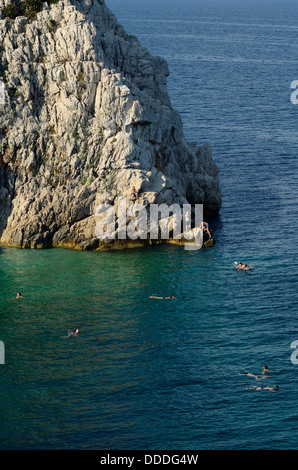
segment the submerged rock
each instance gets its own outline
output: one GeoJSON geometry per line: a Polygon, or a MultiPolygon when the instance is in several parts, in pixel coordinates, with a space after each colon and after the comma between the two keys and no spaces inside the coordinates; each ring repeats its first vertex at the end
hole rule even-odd
{"type": "MultiPolygon", "coordinates": [[[[169,74],[167,63],[160,57],[151,55],[134,36],[128,35],[102,0],[40,2],[40,11],[28,13],[24,11],[10,19],[4,7],[15,2],[0,0],[1,13],[0,26],[1,79],[4,84],[5,103],[0,105],[0,242],[6,245],[27,248],[62,246],[83,249],[98,249],[105,244],[96,237],[96,208],[103,203],[115,204],[122,197],[129,197],[133,184],[140,195],[138,202],[149,210],[151,204],[204,204],[204,215],[220,211],[222,197],[219,185],[218,169],[212,158],[211,147],[185,142],[180,114],[172,108],[166,87],[166,81],[169,74]]],[[[116,240],[113,245],[130,246],[144,241],[116,240]]],[[[149,233],[145,243],[150,243],[149,233]]]]}

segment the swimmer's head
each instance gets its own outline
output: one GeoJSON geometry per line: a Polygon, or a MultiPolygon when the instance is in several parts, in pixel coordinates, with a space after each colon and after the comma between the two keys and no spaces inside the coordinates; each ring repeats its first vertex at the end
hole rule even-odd
{"type": "Polygon", "coordinates": [[[174,298],[174,295],[171,295],[171,298],[174,298]]]}
{"type": "Polygon", "coordinates": [[[246,371],[244,371],[244,375],[247,375],[249,373],[246,371]]]}
{"type": "Polygon", "coordinates": [[[280,390],[279,389],[279,386],[277,385],[276,385],[272,388],[276,391],[280,390]]]}

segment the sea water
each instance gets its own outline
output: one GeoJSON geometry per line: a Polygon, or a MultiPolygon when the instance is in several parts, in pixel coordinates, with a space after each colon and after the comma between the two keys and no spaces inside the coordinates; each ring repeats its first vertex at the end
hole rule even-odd
{"type": "Polygon", "coordinates": [[[125,449],[129,450],[272,449],[296,449],[298,441],[298,421],[297,402],[298,367],[293,360],[292,342],[298,340],[297,315],[297,193],[298,107],[291,103],[291,82],[298,79],[298,12],[293,1],[158,0],[107,0],[107,6],[112,9],[129,34],[134,34],[151,53],[164,57],[169,65],[168,91],[173,105],[181,114],[187,140],[212,145],[214,161],[219,165],[223,202],[220,215],[209,220],[217,239],[214,247],[191,252],[174,246],[101,253],[56,249],[37,251],[0,248],[0,340],[5,346],[5,364],[0,364],[0,449],[125,449]],[[270,369],[270,377],[260,380],[242,375],[244,371],[260,374],[265,363],[270,369]],[[235,271],[234,261],[246,262],[255,268],[245,272],[235,271]],[[251,390],[253,386],[273,386],[277,384],[281,391],[251,390]],[[67,331],[76,327],[81,331],[77,337],[69,337],[67,331]],[[175,294],[175,300],[154,299],[149,296],[167,296],[175,294]],[[24,298],[14,299],[19,290],[24,298]]]}

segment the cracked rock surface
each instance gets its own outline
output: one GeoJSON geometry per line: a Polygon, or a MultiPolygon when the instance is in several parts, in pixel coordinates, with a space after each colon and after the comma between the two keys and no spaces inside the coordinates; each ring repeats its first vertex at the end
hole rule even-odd
{"type": "MultiPolygon", "coordinates": [[[[100,244],[95,234],[96,207],[104,201],[116,206],[119,198],[129,197],[133,184],[139,193],[139,203],[149,208],[149,204],[204,204],[204,214],[219,212],[222,200],[217,169],[209,145],[198,146],[185,141],[180,114],[172,108],[166,85],[169,72],[167,64],[161,57],[151,55],[139,42],[135,36],[128,35],[102,0],[62,0],[55,4],[43,3],[42,9],[33,19],[21,16],[9,20],[1,11],[0,28],[0,75],[4,85],[5,103],[0,106],[0,242],[5,245],[27,248],[40,248],[50,246],[64,246],[83,249],[97,249],[100,244]]],[[[11,2],[7,0],[0,0],[0,9],[11,2]]]]}

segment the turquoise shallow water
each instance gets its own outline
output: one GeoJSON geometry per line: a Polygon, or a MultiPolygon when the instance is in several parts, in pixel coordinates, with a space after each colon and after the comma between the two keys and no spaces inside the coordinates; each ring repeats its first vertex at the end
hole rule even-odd
{"type": "Polygon", "coordinates": [[[186,449],[296,449],[298,439],[297,410],[297,388],[298,366],[291,362],[291,343],[298,339],[297,314],[297,109],[290,101],[290,83],[297,78],[297,13],[294,2],[263,2],[145,1],[141,2],[109,0],[107,4],[116,14],[129,33],[135,34],[151,52],[166,57],[171,71],[167,85],[173,104],[181,113],[187,139],[211,143],[215,160],[219,167],[224,200],[220,217],[209,220],[217,238],[214,248],[192,252],[173,246],[107,253],[77,252],[65,250],[28,251],[0,248],[0,338],[5,344],[5,365],[0,365],[1,405],[0,449],[186,449]],[[259,374],[264,364],[270,366],[272,377],[260,381],[242,376],[244,369],[259,374]],[[251,385],[280,385],[279,393],[249,390],[251,385]],[[246,273],[233,270],[233,262],[242,260],[256,268],[246,273]],[[173,293],[177,298],[171,301],[150,299],[150,295],[165,296],[173,293]],[[80,336],[67,338],[67,329],[80,327],[80,336]],[[24,299],[14,300],[17,291],[21,291],[24,299]]]}
{"type": "Polygon", "coordinates": [[[6,363],[0,370],[2,428],[0,434],[1,448],[136,449],[174,449],[286,447],[295,446],[297,373],[290,361],[290,342],[297,338],[294,304],[296,293],[294,283],[288,282],[286,291],[279,289],[288,262],[278,258],[274,273],[271,267],[272,257],[252,257],[258,268],[247,273],[235,272],[231,255],[218,245],[212,249],[198,253],[170,247],[151,250],[101,254],[53,250],[38,252],[1,249],[1,337],[6,347],[6,363]],[[246,369],[259,374],[265,362],[272,368],[273,378],[267,379],[269,385],[280,384],[281,390],[277,393],[250,391],[248,387],[258,382],[240,375],[246,369]],[[167,295],[175,292],[176,300],[149,299],[150,295],[167,295]],[[76,326],[81,330],[78,338],[67,338],[67,330],[76,326]],[[11,295],[20,289],[24,297],[20,300],[11,299],[11,295]]]}

